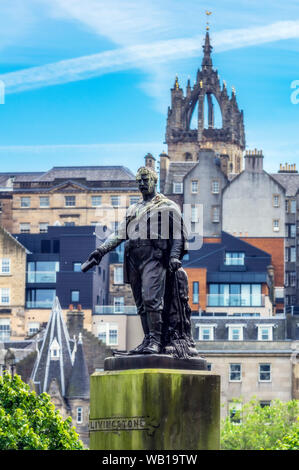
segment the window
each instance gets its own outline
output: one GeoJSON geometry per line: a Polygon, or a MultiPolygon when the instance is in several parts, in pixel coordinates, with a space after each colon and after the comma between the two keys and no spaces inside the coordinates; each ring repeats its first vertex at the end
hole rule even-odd
{"type": "Polygon", "coordinates": [[[10,288],[0,288],[0,304],[3,305],[9,305],[10,303],[10,288]]]}
{"type": "Polygon", "coordinates": [[[44,239],[46,240],[41,240],[41,253],[51,253],[51,240],[50,240],[44,239]]]}
{"type": "Polygon", "coordinates": [[[77,407],[77,415],[76,420],[77,424],[79,424],[83,423],[83,408],[81,407],[77,407]]]}
{"type": "Polygon", "coordinates": [[[27,289],[26,296],[26,307],[29,308],[48,308],[46,309],[52,308],[56,293],[55,289],[27,289]]]}
{"type": "Polygon", "coordinates": [[[104,343],[110,346],[111,345],[117,345],[118,343],[118,327],[117,323],[107,323],[101,322],[98,328],[98,338],[104,343]]]}
{"type": "Polygon", "coordinates": [[[124,311],[124,297],[115,297],[114,300],[114,313],[123,313],[124,311]]]}
{"type": "Polygon", "coordinates": [[[193,287],[193,295],[192,300],[193,304],[198,304],[199,302],[199,283],[200,282],[196,281],[192,283],[193,287]]]}
{"type": "Polygon", "coordinates": [[[192,205],[191,208],[191,222],[193,223],[197,223],[199,219],[198,214],[198,207],[196,205],[192,205]]]}
{"type": "Polygon", "coordinates": [[[76,205],[76,196],[65,196],[65,206],[70,207],[72,207],[76,205]]]}
{"type": "Polygon", "coordinates": [[[292,238],[296,238],[296,226],[295,224],[291,224],[289,227],[289,237],[292,238]]]}
{"type": "Polygon", "coordinates": [[[214,223],[218,223],[220,220],[220,210],[219,206],[214,206],[212,209],[212,222],[214,223]]]}
{"type": "Polygon", "coordinates": [[[123,284],[123,267],[121,266],[115,266],[114,269],[114,284],[123,284]]]}
{"type": "Polygon", "coordinates": [[[44,222],[39,224],[39,229],[40,233],[47,233],[48,229],[48,224],[49,226],[48,222],[44,222]]]}
{"type": "Polygon", "coordinates": [[[260,407],[263,408],[268,407],[266,406],[271,406],[271,401],[269,400],[270,401],[266,400],[268,401],[260,401],[260,407]]]}
{"type": "Polygon", "coordinates": [[[296,262],[296,247],[290,247],[290,262],[296,262]]]}
{"type": "Polygon", "coordinates": [[[10,320],[8,319],[0,319],[0,341],[9,341],[10,339],[10,320]]]}
{"type": "Polygon", "coordinates": [[[40,197],[40,207],[49,207],[49,197],[47,196],[42,196],[44,197],[40,197]]]}
{"type": "Polygon", "coordinates": [[[93,207],[101,206],[102,202],[102,196],[96,195],[98,196],[92,196],[91,198],[91,202],[93,207]]]}
{"type": "Polygon", "coordinates": [[[31,261],[27,263],[27,283],[56,283],[56,274],[59,270],[59,261],[31,261]]]}
{"type": "Polygon", "coordinates": [[[40,325],[38,322],[29,322],[28,327],[28,335],[30,336],[37,333],[39,331],[40,325]]]}
{"type": "Polygon", "coordinates": [[[139,202],[140,198],[139,196],[131,196],[129,197],[130,205],[135,204],[139,202]]]}
{"type": "Polygon", "coordinates": [[[242,341],[243,339],[243,329],[245,325],[235,324],[227,324],[226,327],[228,327],[228,339],[231,341],[242,341]]]}
{"type": "Polygon", "coordinates": [[[182,194],[183,192],[183,183],[181,182],[173,182],[173,193],[176,194],[182,194]]]}
{"type": "Polygon", "coordinates": [[[191,193],[198,193],[198,182],[197,180],[193,180],[192,182],[191,180],[191,193]]]}
{"type": "Polygon", "coordinates": [[[21,197],[21,206],[22,208],[26,208],[30,207],[30,197],[21,197]]]}
{"type": "Polygon", "coordinates": [[[66,222],[65,221],[64,226],[75,226],[75,222],[66,222]]]}
{"type": "Polygon", "coordinates": [[[261,341],[272,341],[273,337],[273,325],[264,325],[260,324],[259,326],[258,324],[258,340],[261,341]]]}
{"type": "Polygon", "coordinates": [[[53,253],[59,253],[60,251],[60,240],[53,240],[53,253]]]}
{"type": "Polygon", "coordinates": [[[1,268],[1,274],[10,274],[10,259],[8,258],[3,258],[0,260],[1,262],[0,266],[1,268]]]}
{"type": "Polygon", "coordinates": [[[214,339],[214,330],[215,326],[214,324],[210,324],[206,325],[200,324],[199,326],[198,324],[199,330],[199,340],[202,341],[213,341],[214,339]]]}
{"type": "Polygon", "coordinates": [[[229,413],[230,421],[235,424],[241,424],[241,418],[242,408],[242,404],[240,403],[231,402],[230,404],[229,402],[229,413]]]}
{"type": "Polygon", "coordinates": [[[279,219],[273,219],[273,231],[278,231],[280,230],[279,225],[279,219]]]}
{"type": "Polygon", "coordinates": [[[71,293],[71,302],[79,302],[80,295],[80,291],[76,290],[72,290],[71,293]]]}
{"type": "Polygon", "coordinates": [[[219,194],[220,190],[220,185],[218,180],[213,180],[212,183],[212,193],[215,194],[219,194]]]}
{"type": "Polygon", "coordinates": [[[291,200],[290,203],[290,209],[291,213],[296,213],[296,200],[291,200]]]}
{"type": "Polygon", "coordinates": [[[50,347],[50,358],[54,360],[58,360],[60,355],[60,347],[58,342],[56,338],[54,338],[50,347]]]}
{"type": "Polygon", "coordinates": [[[263,305],[263,298],[261,288],[261,284],[209,284],[208,306],[217,306],[246,307],[251,306],[255,307],[263,305]]]}
{"type": "Polygon", "coordinates": [[[287,273],[289,274],[289,285],[292,287],[296,287],[296,272],[291,272],[287,273]]]}
{"type": "Polygon", "coordinates": [[[79,262],[74,262],[73,265],[73,271],[76,272],[81,272],[81,263],[79,262]]]}
{"type": "Polygon", "coordinates": [[[259,364],[259,381],[262,382],[271,382],[271,364],[259,364]]]}
{"type": "Polygon", "coordinates": [[[273,207],[280,207],[280,196],[278,195],[273,195],[273,207]]]}
{"type": "Polygon", "coordinates": [[[111,204],[113,207],[117,207],[120,206],[120,196],[111,196],[111,204]]]}
{"type": "Polygon", "coordinates": [[[185,162],[186,161],[192,161],[193,159],[192,154],[188,152],[187,151],[184,155],[185,162]]]}
{"type": "Polygon", "coordinates": [[[30,233],[30,223],[20,223],[20,233],[30,233]]]}
{"type": "Polygon", "coordinates": [[[229,381],[232,382],[241,382],[242,378],[241,364],[237,363],[238,364],[235,363],[231,364],[230,363],[229,372],[229,381]]]}
{"type": "Polygon", "coordinates": [[[245,253],[241,252],[227,252],[225,255],[225,265],[244,265],[245,259],[245,253]]]}

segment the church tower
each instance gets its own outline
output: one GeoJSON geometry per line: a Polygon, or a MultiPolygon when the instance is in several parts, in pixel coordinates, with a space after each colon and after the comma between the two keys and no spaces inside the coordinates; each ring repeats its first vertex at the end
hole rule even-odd
{"type": "Polygon", "coordinates": [[[202,149],[212,149],[220,158],[222,171],[226,175],[241,173],[243,166],[243,152],[245,148],[245,137],[243,117],[243,111],[239,110],[236,98],[236,93],[234,87],[229,97],[225,82],[221,85],[217,70],[213,68],[211,53],[213,49],[210,42],[209,26],[207,26],[203,51],[202,67],[197,71],[196,79],[193,88],[188,80],[185,94],[179,83],[178,77],[176,77],[174,86],[171,90],[171,105],[168,109],[166,136],[166,142],[168,146],[168,155],[170,162],[198,161],[198,151],[202,149]],[[221,125],[216,128],[215,115],[215,106],[219,106],[221,125]]]}

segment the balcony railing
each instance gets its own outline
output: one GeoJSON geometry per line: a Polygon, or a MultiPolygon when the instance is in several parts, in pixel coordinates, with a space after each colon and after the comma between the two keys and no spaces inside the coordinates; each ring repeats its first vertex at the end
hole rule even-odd
{"type": "Polygon", "coordinates": [[[207,306],[212,307],[252,307],[259,307],[257,306],[263,307],[265,304],[265,296],[260,294],[244,296],[240,294],[231,294],[227,295],[223,294],[208,294],[207,297],[207,306]]]}
{"type": "Polygon", "coordinates": [[[26,308],[52,308],[54,299],[50,300],[42,301],[35,300],[37,301],[26,301],[26,308]]]}
{"type": "Polygon", "coordinates": [[[56,283],[56,271],[27,271],[27,283],[56,283]]]}
{"type": "Polygon", "coordinates": [[[105,306],[97,305],[96,305],[94,309],[94,314],[103,314],[101,315],[108,314],[137,314],[137,309],[135,305],[125,306],[103,305],[105,306]]]}

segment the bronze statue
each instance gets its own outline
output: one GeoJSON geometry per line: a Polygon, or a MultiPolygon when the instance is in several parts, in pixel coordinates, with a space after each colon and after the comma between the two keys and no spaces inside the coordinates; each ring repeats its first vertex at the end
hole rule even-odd
{"type": "Polygon", "coordinates": [[[136,177],[142,197],[140,201],[128,208],[125,219],[121,223],[117,232],[111,234],[101,246],[91,253],[87,262],[82,265],[82,271],[87,271],[91,267],[99,263],[104,255],[125,241],[124,282],[130,283],[137,308],[137,312],[140,316],[144,334],[143,342],[127,354],[170,354],[176,357],[188,357],[197,355],[191,332],[191,310],[188,304],[188,283],[187,276],[181,265],[181,261],[186,251],[186,241],[184,225],[179,207],[172,201],[156,191],[157,175],[153,169],[146,167],[141,167],[138,171],[136,177]]]}

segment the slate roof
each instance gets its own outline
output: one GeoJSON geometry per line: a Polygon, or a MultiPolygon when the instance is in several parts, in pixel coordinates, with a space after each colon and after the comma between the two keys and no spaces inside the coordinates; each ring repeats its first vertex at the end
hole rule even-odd
{"type": "Polygon", "coordinates": [[[175,182],[183,182],[183,180],[185,176],[192,168],[196,166],[198,162],[184,162],[180,161],[182,162],[171,162],[169,166],[166,178],[165,185],[165,194],[168,194],[173,192],[172,187],[172,183],[175,182]]]}
{"type": "Polygon", "coordinates": [[[277,173],[275,174],[271,174],[272,177],[283,186],[286,190],[286,195],[287,197],[296,196],[296,195],[299,190],[299,173],[277,173]]]}
{"type": "Polygon", "coordinates": [[[56,297],[43,339],[39,343],[39,354],[32,373],[32,379],[39,389],[39,393],[47,392],[53,379],[57,380],[63,397],[65,394],[67,385],[72,369],[72,353],[71,348],[74,343],[70,338],[63,319],[61,309],[58,298],[56,297]],[[52,359],[50,349],[53,342],[57,342],[59,346],[59,359],[52,359]]]}
{"type": "Polygon", "coordinates": [[[52,182],[56,179],[75,179],[82,178],[88,181],[100,181],[131,180],[135,180],[135,175],[127,168],[123,166],[80,166],[76,167],[55,167],[39,176],[35,181],[44,182],[52,182]]]}
{"type": "Polygon", "coordinates": [[[83,335],[79,334],[79,339],[77,345],[77,349],[75,353],[75,359],[68,385],[66,395],[67,398],[89,398],[89,375],[87,365],[85,359],[83,348],[82,340],[82,336],[83,335]]]}
{"type": "Polygon", "coordinates": [[[215,243],[204,243],[199,250],[190,250],[188,253],[188,259],[183,259],[183,268],[207,268],[208,282],[238,282],[266,282],[267,274],[267,268],[271,263],[271,255],[260,249],[244,241],[225,232],[222,232],[221,242],[215,243]],[[225,251],[230,252],[236,252],[237,251],[245,253],[245,266],[228,266],[224,265],[225,251]]]}

